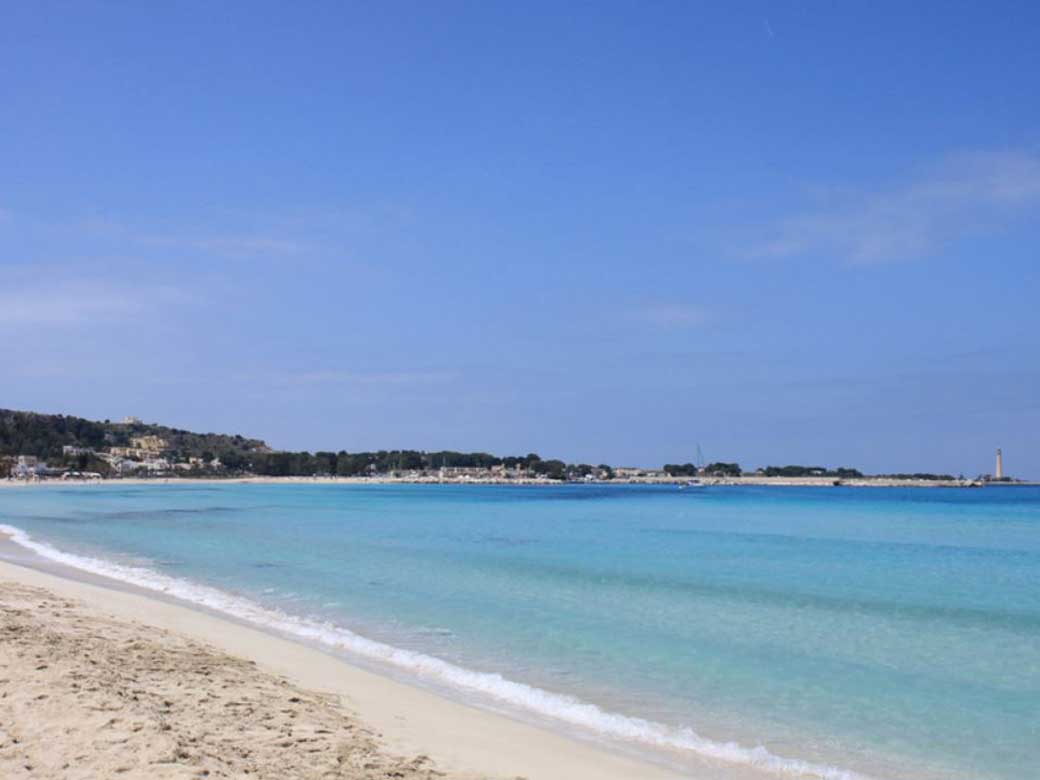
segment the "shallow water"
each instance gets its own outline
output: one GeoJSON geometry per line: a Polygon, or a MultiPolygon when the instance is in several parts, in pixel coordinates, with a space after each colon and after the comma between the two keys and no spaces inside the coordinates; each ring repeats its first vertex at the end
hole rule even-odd
{"type": "Polygon", "coordinates": [[[74,486],[0,491],[0,522],[25,531],[43,554],[148,585],[380,661],[432,681],[638,745],[796,776],[1012,779],[1035,777],[1040,759],[1040,490],[1032,488],[940,489],[598,487],[248,485],[74,486]]]}

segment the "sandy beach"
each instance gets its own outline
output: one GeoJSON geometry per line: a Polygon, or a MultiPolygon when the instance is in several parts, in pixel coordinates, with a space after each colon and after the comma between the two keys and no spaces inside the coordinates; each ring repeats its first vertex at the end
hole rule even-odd
{"type": "Polygon", "coordinates": [[[356,667],[311,648],[169,601],[0,561],[0,775],[6,778],[185,778],[189,777],[352,778],[536,778],[664,780],[681,776],[667,769],[454,701],[356,667]]]}
{"type": "Polygon", "coordinates": [[[276,675],[258,670],[255,664],[158,628],[110,618],[80,602],[37,587],[4,580],[0,586],[0,773],[5,777],[148,777],[153,778],[271,776],[290,778],[407,778],[422,780],[441,776],[427,756],[396,757],[381,749],[378,738],[328,696],[303,690],[276,675]]]}

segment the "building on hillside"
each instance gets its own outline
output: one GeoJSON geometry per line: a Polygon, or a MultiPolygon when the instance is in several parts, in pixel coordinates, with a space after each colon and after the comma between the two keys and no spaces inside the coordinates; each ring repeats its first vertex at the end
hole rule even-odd
{"type": "Polygon", "coordinates": [[[126,425],[137,425],[142,424],[142,420],[135,416],[125,416],[121,422],[121,424],[126,425]]]}
{"type": "Polygon", "coordinates": [[[105,458],[115,472],[120,475],[130,474],[144,467],[143,464],[139,461],[114,457],[109,458],[105,458]]]}
{"type": "Polygon", "coordinates": [[[68,457],[75,457],[83,455],[90,455],[94,453],[94,450],[90,448],[71,445],[64,445],[62,448],[62,455],[68,457]]]}
{"type": "Polygon", "coordinates": [[[131,446],[140,450],[156,453],[162,452],[168,448],[168,444],[166,440],[156,435],[145,435],[131,438],[131,446]]]}

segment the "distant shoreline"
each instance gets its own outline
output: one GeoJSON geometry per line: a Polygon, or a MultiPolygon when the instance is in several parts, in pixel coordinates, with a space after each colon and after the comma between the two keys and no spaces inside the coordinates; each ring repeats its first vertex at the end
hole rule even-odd
{"type": "Polygon", "coordinates": [[[133,485],[180,484],[262,484],[285,485],[296,484],[361,485],[481,485],[546,487],[568,485],[670,485],[695,490],[710,487],[754,486],[765,487],[864,487],[885,488],[900,487],[933,488],[1025,487],[1040,485],[1034,481],[992,482],[973,480],[942,480],[900,479],[883,477],[842,479],[831,477],[767,477],[763,476],[713,477],[694,480],[688,477],[639,477],[608,480],[571,481],[525,478],[506,479],[498,478],[438,478],[378,476],[374,477],[239,476],[217,477],[157,477],[148,478],[40,479],[36,480],[0,479],[0,487],[27,487],[57,485],[114,484],[133,485]]]}

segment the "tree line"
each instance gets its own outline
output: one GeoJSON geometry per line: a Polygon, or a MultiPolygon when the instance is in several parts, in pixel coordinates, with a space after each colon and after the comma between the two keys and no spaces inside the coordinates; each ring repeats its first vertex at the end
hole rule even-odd
{"type": "Polygon", "coordinates": [[[768,466],[760,470],[764,476],[775,477],[803,477],[820,476],[842,478],[860,478],[864,476],[860,471],[854,468],[842,467],[832,469],[819,466],[785,465],[787,466],[768,466]]]}
{"type": "Polygon", "coordinates": [[[742,475],[742,470],[738,463],[717,462],[709,464],[699,469],[695,464],[687,462],[683,464],[665,464],[663,468],[668,475],[673,477],[682,476],[688,476],[692,477],[700,475],[718,477],[738,477],[742,475]]]}
{"type": "Polygon", "coordinates": [[[87,450],[102,451],[114,446],[127,448],[135,436],[156,435],[168,444],[162,455],[173,462],[196,458],[204,462],[186,474],[253,474],[265,476],[359,476],[415,472],[435,472],[443,468],[471,468],[488,469],[498,466],[556,480],[579,479],[589,476],[611,479],[615,473],[609,465],[573,464],[557,459],[544,459],[536,453],[503,457],[484,452],[382,450],[369,452],[325,451],[273,451],[262,440],[233,435],[192,432],[172,427],[135,422],[92,421],[72,416],[0,410],[0,458],[8,469],[13,456],[33,455],[51,464],[82,471],[110,472],[109,464],[86,452],[64,456],[62,447],[71,446],[87,450]],[[209,465],[216,459],[220,467],[209,465]]]}
{"type": "Polygon", "coordinates": [[[215,453],[226,469],[266,476],[342,476],[353,477],[377,474],[398,474],[412,472],[434,472],[444,468],[466,468],[489,469],[500,466],[509,471],[521,470],[529,474],[557,480],[578,479],[591,475],[613,478],[613,469],[607,465],[569,464],[557,459],[544,459],[535,453],[519,456],[500,457],[484,452],[474,452],[403,450],[381,450],[373,452],[322,451],[316,452],[277,452],[244,454],[232,451],[215,453]]]}

